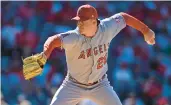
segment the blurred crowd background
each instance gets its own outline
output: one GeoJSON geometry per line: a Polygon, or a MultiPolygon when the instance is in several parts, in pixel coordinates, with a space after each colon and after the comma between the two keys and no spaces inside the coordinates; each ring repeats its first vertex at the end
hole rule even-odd
{"type": "MultiPolygon", "coordinates": [[[[112,41],[109,48],[108,67],[109,65],[108,76],[111,84],[114,88],[124,105],[171,105],[171,2],[147,1],[133,1],[129,2],[113,1],[108,2],[106,1],[74,1],[70,2],[64,1],[47,1],[49,2],[41,1],[3,1],[1,4],[1,101],[2,105],[48,105],[50,102],[54,94],[59,87],[65,77],[67,70],[65,58],[65,51],[60,49],[55,49],[45,66],[42,75],[39,76],[29,81],[24,80],[22,73],[22,58],[41,52],[43,49],[43,44],[49,36],[70,30],[75,29],[76,23],[70,20],[71,18],[75,16],[78,7],[83,4],[90,4],[97,8],[99,15],[99,20],[113,15],[119,12],[125,12],[139,19],[149,26],[156,34],[156,43],[154,46],[148,45],[144,40],[142,34],[133,28],[127,27],[120,32],[112,41]]],[[[89,104],[81,103],[79,105],[87,105],[89,104]]]]}

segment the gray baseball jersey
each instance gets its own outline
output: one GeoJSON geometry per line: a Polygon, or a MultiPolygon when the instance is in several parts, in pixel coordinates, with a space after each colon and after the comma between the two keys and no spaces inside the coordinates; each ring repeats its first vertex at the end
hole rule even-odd
{"type": "MultiPolygon", "coordinates": [[[[107,73],[105,72],[108,70],[107,66],[107,62],[109,44],[113,37],[115,37],[120,31],[122,29],[126,26],[126,24],[123,18],[119,13],[115,15],[105,19],[101,20],[99,25],[98,26],[98,30],[96,34],[93,38],[87,38],[82,35],[79,34],[78,29],[77,29],[60,34],[60,37],[62,42],[62,46],[65,50],[68,69],[68,74],[70,75],[79,82],[83,83],[84,84],[91,83],[97,81],[102,78],[102,76],[107,73]]],[[[70,76],[67,76],[64,81],[60,87],[55,94],[50,104],[51,105],[79,105],[78,103],[87,98],[91,100],[99,105],[122,105],[117,95],[109,83],[107,77],[104,78],[99,82],[93,85],[87,86],[74,82],[70,79],[66,78],[70,76]]]]}
{"type": "Polygon", "coordinates": [[[108,18],[101,20],[99,25],[98,26],[98,30],[93,38],[88,38],[82,35],[80,35],[77,28],[74,30],[59,34],[62,41],[62,46],[65,50],[66,56],[67,65],[68,69],[68,73],[74,78],[78,81],[85,84],[94,82],[99,80],[105,74],[108,69],[107,63],[108,51],[110,41],[126,26],[126,24],[123,17],[118,13],[108,18]]]}

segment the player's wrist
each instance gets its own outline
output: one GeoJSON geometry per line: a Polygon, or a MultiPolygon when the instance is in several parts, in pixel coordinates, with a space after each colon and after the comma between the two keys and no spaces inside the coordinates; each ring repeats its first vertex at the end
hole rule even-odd
{"type": "Polygon", "coordinates": [[[148,34],[151,29],[147,26],[146,26],[142,28],[141,31],[145,37],[147,34],[148,34]]]}
{"type": "Polygon", "coordinates": [[[40,58],[38,59],[44,66],[47,60],[47,57],[44,52],[41,52],[40,54],[40,58]]]}
{"type": "Polygon", "coordinates": [[[41,53],[35,55],[35,58],[37,58],[37,62],[38,62],[41,68],[43,68],[47,60],[47,58],[45,54],[43,53],[45,52],[41,52],[41,53]]]}
{"type": "Polygon", "coordinates": [[[155,34],[150,28],[149,30],[144,36],[146,42],[151,45],[155,44],[155,34]]]}

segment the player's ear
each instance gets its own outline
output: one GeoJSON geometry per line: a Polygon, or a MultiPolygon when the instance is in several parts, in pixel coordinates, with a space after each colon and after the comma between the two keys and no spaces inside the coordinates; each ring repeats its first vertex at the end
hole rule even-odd
{"type": "Polygon", "coordinates": [[[97,20],[95,19],[92,20],[93,24],[97,25],[95,24],[97,24],[97,20]]]}

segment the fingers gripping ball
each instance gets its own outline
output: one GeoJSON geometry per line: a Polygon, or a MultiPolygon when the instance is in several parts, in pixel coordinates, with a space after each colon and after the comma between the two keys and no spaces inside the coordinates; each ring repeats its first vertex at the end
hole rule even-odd
{"type": "Polygon", "coordinates": [[[154,45],[155,43],[155,33],[150,29],[144,36],[145,41],[150,45],[154,45]]]}
{"type": "Polygon", "coordinates": [[[23,60],[23,74],[25,79],[28,80],[35,77],[36,76],[41,74],[43,69],[43,67],[45,64],[47,59],[45,55],[43,54],[45,53],[41,53],[39,54],[38,54],[28,57],[23,60]]]}

